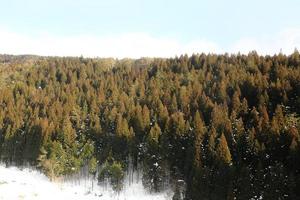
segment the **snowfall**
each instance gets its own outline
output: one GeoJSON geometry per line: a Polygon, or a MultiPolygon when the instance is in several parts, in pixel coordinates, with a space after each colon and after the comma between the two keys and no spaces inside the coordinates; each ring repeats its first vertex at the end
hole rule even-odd
{"type": "Polygon", "coordinates": [[[113,200],[165,200],[172,199],[173,193],[170,189],[160,193],[150,194],[143,186],[140,178],[136,178],[129,183],[124,184],[123,190],[118,193],[114,192],[109,185],[99,185],[95,179],[90,178],[80,179],[81,178],[67,180],[56,182],[52,182],[43,174],[36,170],[28,168],[6,167],[2,164],[0,164],[0,200],[16,200],[20,199],[31,200],[54,200],[80,200],[85,199],[92,200],[96,199],[113,200]]]}

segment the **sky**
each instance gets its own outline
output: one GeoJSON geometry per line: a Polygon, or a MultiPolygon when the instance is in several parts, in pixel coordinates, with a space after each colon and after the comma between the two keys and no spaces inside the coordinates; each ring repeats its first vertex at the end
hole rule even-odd
{"type": "Polygon", "coordinates": [[[300,48],[300,0],[294,0],[180,0],[56,0],[0,0],[1,5],[0,16],[0,53],[13,54],[33,54],[51,56],[75,56],[96,57],[114,57],[119,58],[130,57],[134,58],[145,57],[171,57],[182,54],[203,53],[236,53],[240,52],[246,54],[250,51],[255,50],[260,54],[276,54],[280,52],[289,54],[300,48]]]}

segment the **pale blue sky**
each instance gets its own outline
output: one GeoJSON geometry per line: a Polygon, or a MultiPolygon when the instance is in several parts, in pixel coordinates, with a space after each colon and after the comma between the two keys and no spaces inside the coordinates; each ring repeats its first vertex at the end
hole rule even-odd
{"type": "MultiPolygon", "coordinates": [[[[0,19],[0,29],[15,34],[19,37],[23,36],[32,40],[36,37],[43,38],[46,36],[53,38],[57,37],[61,38],[91,36],[94,38],[117,36],[134,33],[140,33],[145,34],[149,37],[154,38],[172,39],[181,45],[195,41],[203,40],[208,41],[216,45],[221,49],[226,50],[236,42],[245,38],[249,39],[248,44],[253,40],[258,43],[276,34],[280,35],[284,31],[292,29],[294,32],[299,32],[300,26],[300,0],[254,0],[249,1],[235,0],[207,0],[203,1],[189,0],[129,0],[125,1],[117,0],[108,0],[104,1],[98,0],[8,0],[1,2],[0,19]]],[[[296,33],[297,43],[294,45],[297,46],[299,37],[296,33]]],[[[1,52],[6,51],[2,47],[1,52]]]]}

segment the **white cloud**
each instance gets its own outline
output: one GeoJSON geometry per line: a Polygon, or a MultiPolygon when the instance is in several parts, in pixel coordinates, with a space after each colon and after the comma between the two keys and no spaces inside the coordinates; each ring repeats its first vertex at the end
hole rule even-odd
{"type": "Polygon", "coordinates": [[[242,38],[227,47],[222,47],[216,43],[202,38],[185,43],[182,43],[173,38],[159,37],[154,37],[146,33],[128,33],[117,35],[102,36],[90,35],[85,35],[66,37],[50,35],[46,33],[42,33],[35,37],[16,33],[4,29],[0,29],[0,53],[13,54],[29,54],[57,56],[78,56],[82,55],[88,57],[116,57],[121,58],[128,57],[137,58],[145,56],[152,57],[169,57],[186,53],[190,55],[193,53],[225,53],[223,52],[235,53],[239,52],[244,53],[254,50],[261,54],[272,54],[280,52],[281,49],[283,53],[289,54],[293,52],[296,47],[300,48],[300,29],[295,28],[284,30],[271,36],[267,35],[258,38],[248,37],[242,38]]]}
{"type": "Polygon", "coordinates": [[[37,37],[32,37],[20,35],[9,31],[0,30],[0,53],[17,54],[29,54],[48,55],[71,56],[79,56],[81,55],[90,57],[94,57],[98,56],[103,57],[130,57],[153,56],[173,56],[181,46],[174,40],[165,38],[158,38],[152,37],[144,33],[131,33],[113,36],[99,36],[101,37],[85,35],[66,37],[56,37],[46,34],[42,34],[37,37]]]}
{"type": "Polygon", "coordinates": [[[236,52],[240,51],[242,53],[247,53],[250,51],[255,50],[260,54],[267,55],[265,54],[270,54],[272,55],[280,52],[281,51],[286,54],[291,54],[297,47],[299,51],[300,43],[300,28],[292,28],[290,29],[286,29],[272,35],[265,35],[258,38],[249,37],[247,38],[243,38],[234,43],[228,50],[230,52],[236,52]]]}
{"type": "Polygon", "coordinates": [[[223,51],[221,47],[217,44],[211,41],[210,41],[203,39],[198,39],[200,40],[196,40],[192,41],[185,45],[183,45],[182,44],[181,53],[186,53],[190,55],[194,53],[203,53],[201,52],[208,53],[222,53],[223,51]]]}

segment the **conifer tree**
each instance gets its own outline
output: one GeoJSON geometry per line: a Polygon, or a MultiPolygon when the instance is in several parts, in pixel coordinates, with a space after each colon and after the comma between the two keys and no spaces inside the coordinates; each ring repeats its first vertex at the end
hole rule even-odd
{"type": "Polygon", "coordinates": [[[159,141],[159,138],[161,134],[162,133],[160,128],[158,124],[156,122],[155,125],[152,127],[151,128],[149,133],[149,137],[150,141],[152,141],[156,143],[157,145],[159,141]]]}
{"type": "Polygon", "coordinates": [[[202,154],[204,153],[202,149],[202,143],[204,138],[205,130],[204,124],[200,117],[200,115],[198,111],[197,111],[194,118],[194,139],[195,137],[194,142],[195,154],[194,159],[195,165],[197,168],[201,167],[202,163],[201,158],[202,154]]]}
{"type": "Polygon", "coordinates": [[[230,151],[228,147],[226,139],[223,133],[222,133],[219,139],[218,143],[216,147],[216,154],[217,158],[219,161],[221,165],[227,165],[227,166],[232,164],[232,160],[230,151]]]}

